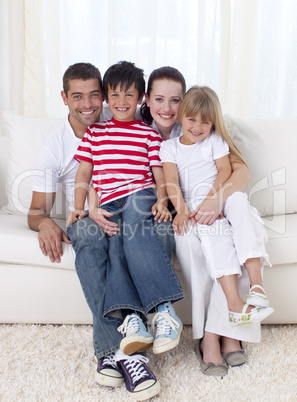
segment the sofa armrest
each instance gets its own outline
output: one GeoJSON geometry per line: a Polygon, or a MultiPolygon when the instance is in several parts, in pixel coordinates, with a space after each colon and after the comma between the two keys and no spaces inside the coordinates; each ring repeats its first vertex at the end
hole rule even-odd
{"type": "Polygon", "coordinates": [[[7,201],[6,190],[6,178],[7,174],[8,152],[8,137],[6,136],[0,136],[0,191],[0,208],[5,205],[7,204],[8,200],[7,201]]]}

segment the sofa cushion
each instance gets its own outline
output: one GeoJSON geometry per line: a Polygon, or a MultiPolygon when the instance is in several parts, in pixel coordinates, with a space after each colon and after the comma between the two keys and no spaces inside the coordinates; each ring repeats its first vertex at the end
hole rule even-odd
{"type": "Polygon", "coordinates": [[[297,142],[297,117],[288,117],[268,119],[259,119],[245,120],[229,115],[225,115],[224,117],[229,133],[235,144],[241,152],[246,160],[250,169],[251,177],[251,182],[248,191],[251,204],[256,207],[262,216],[289,214],[297,212],[297,189],[295,176],[297,171],[297,160],[296,156],[297,142]]]}
{"type": "MultiPolygon", "coordinates": [[[[26,216],[14,215],[0,213],[0,242],[1,246],[0,261],[12,264],[18,264],[42,267],[45,267],[75,270],[74,260],[75,256],[71,245],[63,243],[63,255],[60,263],[51,263],[48,257],[44,256],[39,248],[38,237],[37,233],[29,229],[26,216]]],[[[65,221],[57,220],[56,221],[63,229],[64,222],[65,221]]]]}
{"type": "Polygon", "coordinates": [[[7,127],[7,131],[9,142],[9,152],[7,174],[6,188],[8,203],[3,209],[4,212],[15,214],[27,215],[31,203],[32,195],[32,179],[34,172],[35,161],[37,152],[43,141],[58,123],[62,119],[38,118],[20,116],[12,112],[4,112],[4,120],[7,127]]]}

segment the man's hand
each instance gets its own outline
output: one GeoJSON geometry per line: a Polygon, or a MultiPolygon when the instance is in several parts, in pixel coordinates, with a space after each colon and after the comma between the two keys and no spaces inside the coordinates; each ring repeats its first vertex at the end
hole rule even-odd
{"type": "Polygon", "coordinates": [[[111,213],[101,208],[96,208],[94,207],[89,213],[89,217],[96,223],[100,226],[104,233],[108,235],[108,236],[112,236],[118,233],[120,230],[117,223],[109,221],[107,218],[113,217],[113,213],[111,213]]]}
{"type": "Polygon", "coordinates": [[[207,198],[191,213],[190,218],[192,219],[192,223],[196,221],[200,224],[211,225],[217,219],[222,217],[222,212],[221,210],[222,208],[219,202],[219,197],[210,197],[212,198],[207,198]]]}
{"type": "Polygon", "coordinates": [[[188,231],[188,222],[190,218],[190,214],[177,214],[174,219],[173,222],[173,228],[177,235],[182,235],[188,231]]]}
{"type": "Polygon", "coordinates": [[[172,216],[167,207],[161,202],[156,202],[152,207],[152,212],[155,221],[158,220],[158,223],[170,221],[172,221],[172,216]]]}
{"type": "Polygon", "coordinates": [[[44,255],[49,257],[51,262],[55,262],[59,263],[63,254],[62,247],[62,241],[68,244],[72,244],[71,243],[66,234],[51,218],[43,220],[40,224],[40,229],[38,233],[39,246],[41,250],[44,255]]]}

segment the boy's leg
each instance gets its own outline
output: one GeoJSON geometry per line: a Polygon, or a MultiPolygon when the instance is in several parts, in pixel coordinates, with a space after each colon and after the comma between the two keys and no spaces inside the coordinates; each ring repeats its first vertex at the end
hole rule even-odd
{"type": "Polygon", "coordinates": [[[183,298],[183,292],[175,272],[164,250],[160,241],[153,230],[153,217],[151,213],[151,208],[156,200],[155,190],[151,189],[147,189],[134,193],[125,199],[125,204],[123,210],[123,237],[124,251],[129,268],[130,274],[136,287],[144,309],[146,313],[150,312],[158,305],[167,301],[176,301],[183,298]]]}

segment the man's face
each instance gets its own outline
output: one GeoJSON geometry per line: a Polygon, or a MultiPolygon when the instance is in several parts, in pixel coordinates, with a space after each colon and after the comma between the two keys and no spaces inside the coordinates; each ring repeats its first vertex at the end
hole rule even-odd
{"type": "Polygon", "coordinates": [[[67,105],[69,109],[69,121],[74,130],[76,129],[85,131],[88,126],[100,120],[100,116],[102,112],[104,98],[97,79],[90,79],[86,80],[80,79],[69,80],[69,90],[67,94],[62,90],[62,97],[65,105],[67,105]]]}

